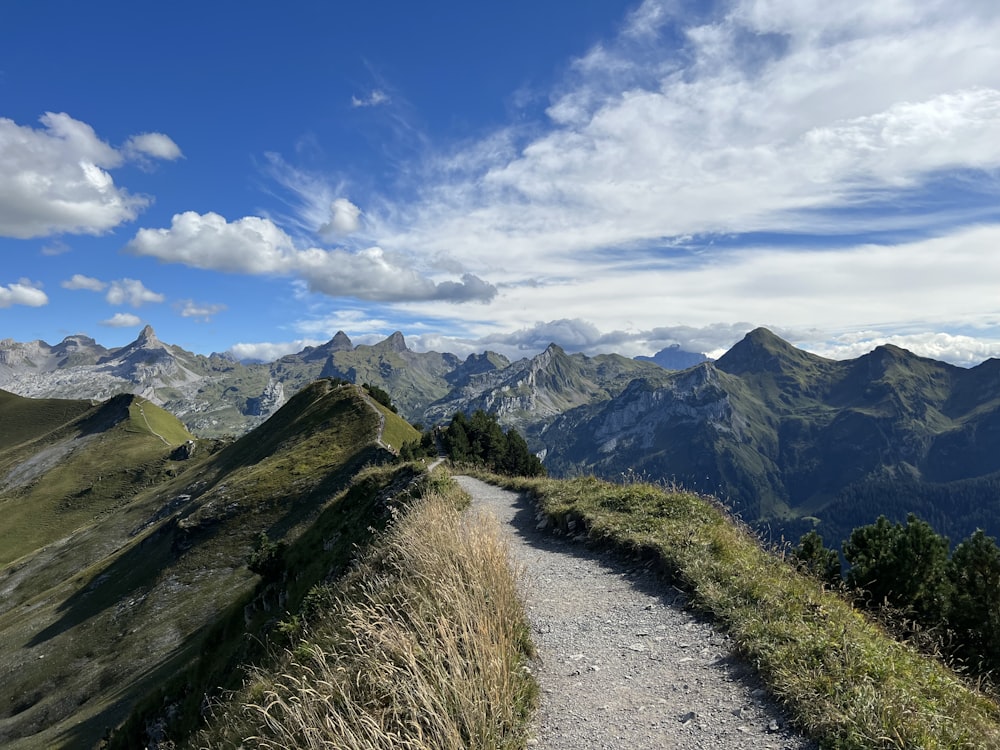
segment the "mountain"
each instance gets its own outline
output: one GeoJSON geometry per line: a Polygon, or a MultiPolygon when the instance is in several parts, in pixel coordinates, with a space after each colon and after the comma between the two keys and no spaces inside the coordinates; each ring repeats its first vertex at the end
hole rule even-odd
{"type": "Polygon", "coordinates": [[[151,327],[145,326],[134,341],[123,347],[107,349],[86,336],[70,336],[54,347],[40,340],[23,344],[7,339],[0,341],[0,387],[24,397],[103,400],[122,393],[132,393],[147,399],[178,416],[192,432],[204,436],[241,434],[259,424],[286,400],[280,383],[272,380],[267,367],[249,367],[220,356],[204,357],[160,341],[151,327]]]}
{"type": "Polygon", "coordinates": [[[592,358],[579,353],[570,355],[557,345],[551,343],[545,351],[534,357],[503,366],[503,360],[489,358],[467,359],[460,376],[453,378],[454,386],[448,394],[428,407],[424,413],[427,423],[443,422],[456,412],[472,413],[477,410],[495,414],[502,424],[527,431],[542,429],[551,418],[580,405],[603,401],[622,391],[632,379],[641,376],[656,377],[663,372],[658,366],[633,360],[617,355],[600,355],[592,358]]]}
{"type": "MultiPolygon", "coordinates": [[[[302,389],[264,423],[234,443],[194,439],[177,419],[139,395],[121,394],[101,403],[26,399],[0,391],[0,505],[5,520],[0,533],[0,668],[7,677],[0,686],[0,745],[6,748],[91,747],[144,702],[159,713],[196,715],[206,689],[240,672],[234,666],[255,658],[287,605],[294,612],[308,589],[330,573],[345,568],[356,549],[385,523],[384,492],[390,483],[405,486],[413,477],[402,468],[376,472],[345,494],[360,470],[395,460],[381,442],[382,431],[414,440],[419,434],[399,418],[376,405],[357,387],[321,379],[302,389]],[[294,566],[295,576],[282,574],[284,560],[294,566]]],[[[157,347],[148,335],[141,345],[114,357],[117,364],[157,347]]]]}
{"type": "Polygon", "coordinates": [[[401,414],[415,421],[422,421],[424,407],[444,396],[449,390],[448,377],[463,364],[458,357],[449,353],[442,354],[435,352],[420,353],[411,351],[407,346],[403,334],[397,331],[383,341],[373,345],[361,345],[350,348],[340,348],[330,352],[321,371],[322,376],[340,378],[356,384],[370,383],[389,393],[401,414]]]}
{"type": "Polygon", "coordinates": [[[991,360],[968,370],[917,356],[898,347],[884,346],[854,360],[832,361],[798,349],[765,329],[756,329],[714,363],[707,362],[660,379],[638,378],[611,400],[583,405],[556,418],[538,437],[545,452],[545,465],[555,474],[593,473],[613,478],[625,475],[677,483],[719,496],[748,522],[791,538],[814,526],[836,546],[856,526],[872,522],[881,512],[896,518],[914,511],[957,541],[979,526],[994,534],[1000,533],[1000,450],[1000,360],[991,360]]]}
{"type": "Polygon", "coordinates": [[[681,370],[689,368],[708,360],[704,354],[685,351],[681,349],[679,345],[675,344],[661,350],[651,357],[642,355],[636,356],[635,360],[652,362],[667,370],[681,370]]]}

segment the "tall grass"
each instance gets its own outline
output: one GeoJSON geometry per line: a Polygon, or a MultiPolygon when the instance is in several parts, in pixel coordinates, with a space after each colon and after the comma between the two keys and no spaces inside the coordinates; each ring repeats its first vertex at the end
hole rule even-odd
{"type": "Polygon", "coordinates": [[[762,548],[753,536],[733,522],[720,507],[702,496],[641,484],[623,486],[586,478],[577,480],[507,480],[507,485],[534,493],[546,513],[560,525],[572,518],[594,538],[656,557],[690,594],[696,605],[716,618],[791,712],[797,724],[825,747],[855,750],[878,748],[1000,748],[1000,709],[935,660],[896,640],[834,592],[762,548]]]}
{"type": "Polygon", "coordinates": [[[537,689],[525,665],[532,652],[528,623],[517,589],[517,580],[494,520],[474,514],[462,516],[452,490],[419,499],[340,585],[322,616],[308,627],[308,636],[290,650],[278,671],[255,673],[243,691],[215,710],[214,728],[199,737],[201,747],[289,748],[511,748],[524,746],[527,719],[534,707],[537,689]]]}

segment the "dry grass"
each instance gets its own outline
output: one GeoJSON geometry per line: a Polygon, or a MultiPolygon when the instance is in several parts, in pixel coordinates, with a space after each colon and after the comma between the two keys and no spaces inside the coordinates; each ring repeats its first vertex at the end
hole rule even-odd
{"type": "Polygon", "coordinates": [[[339,586],[331,607],[309,629],[308,637],[290,650],[278,672],[257,672],[242,692],[216,710],[213,729],[198,738],[201,747],[291,748],[511,748],[524,746],[526,721],[534,706],[537,688],[525,665],[531,653],[529,628],[505,546],[500,540],[495,521],[475,515],[463,516],[456,508],[455,485],[444,494],[435,493],[416,502],[339,586]]]}

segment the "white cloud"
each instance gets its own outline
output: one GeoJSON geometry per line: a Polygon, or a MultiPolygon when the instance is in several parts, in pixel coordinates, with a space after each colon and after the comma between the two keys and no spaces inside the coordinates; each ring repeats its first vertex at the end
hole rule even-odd
{"type": "Polygon", "coordinates": [[[113,305],[119,305],[128,304],[133,307],[137,308],[147,303],[162,303],[165,299],[165,295],[151,291],[139,280],[126,278],[110,282],[106,298],[107,302],[113,305]]]}
{"type": "Polygon", "coordinates": [[[123,313],[119,312],[114,314],[112,318],[101,321],[101,325],[109,327],[124,328],[133,328],[138,326],[143,322],[141,318],[131,313],[123,313]]]}
{"type": "Polygon", "coordinates": [[[18,282],[0,286],[0,308],[6,308],[15,305],[38,307],[48,304],[49,299],[40,286],[26,279],[22,279],[18,282]]]}
{"type": "Polygon", "coordinates": [[[351,102],[351,106],[355,108],[372,107],[387,104],[391,101],[389,96],[383,91],[379,89],[373,89],[368,96],[361,98],[352,95],[351,102]]]}
{"type": "Polygon", "coordinates": [[[64,254],[71,251],[71,247],[63,241],[56,239],[44,245],[41,250],[42,256],[52,257],[64,254]]]}
{"type": "Polygon", "coordinates": [[[81,274],[74,274],[70,279],[62,282],[61,287],[72,290],[87,290],[95,292],[100,292],[108,287],[108,283],[98,279],[81,274]]]}
{"type": "Polygon", "coordinates": [[[357,336],[363,336],[373,334],[382,334],[384,339],[386,331],[394,331],[397,326],[387,319],[373,316],[370,311],[356,308],[340,308],[332,312],[308,319],[301,320],[295,323],[295,329],[302,333],[317,336],[325,336],[327,341],[338,331],[344,331],[352,340],[357,336]]]}
{"type": "Polygon", "coordinates": [[[41,116],[42,129],[22,126],[7,118],[0,118],[0,236],[25,239],[64,233],[100,234],[136,217],[149,203],[149,198],[132,194],[115,184],[109,170],[119,167],[134,153],[161,158],[169,138],[158,134],[138,136],[138,142],[119,151],[98,137],[92,127],[63,113],[49,113],[41,116]]]}
{"type": "Polygon", "coordinates": [[[194,318],[202,322],[210,322],[214,316],[227,309],[227,305],[219,303],[197,303],[193,300],[180,300],[176,306],[181,316],[188,318],[194,318]]]}
{"type": "Polygon", "coordinates": [[[196,268],[252,274],[276,274],[289,273],[296,257],[291,238],[270,220],[251,216],[228,222],[221,215],[211,212],[203,215],[189,211],[173,216],[170,229],[140,229],[126,249],[136,255],[154,257],[166,262],[182,263],[196,268]]]}
{"type": "Polygon", "coordinates": [[[331,217],[329,221],[320,227],[319,232],[323,235],[347,235],[358,231],[360,224],[359,218],[361,213],[360,209],[348,200],[343,198],[338,198],[331,203],[330,209],[331,217]]]}
{"type": "Polygon", "coordinates": [[[380,247],[370,247],[354,252],[344,249],[296,248],[290,236],[268,218],[246,217],[230,222],[216,213],[201,215],[193,212],[174,215],[170,229],[141,229],[126,248],[131,253],[205,269],[261,275],[292,275],[302,280],[311,291],[333,296],[382,301],[430,300],[454,302],[487,301],[497,294],[494,287],[471,274],[464,274],[459,281],[446,280],[437,282],[418,273],[408,259],[386,253],[380,247]]]}
{"type": "Polygon", "coordinates": [[[288,354],[298,353],[308,346],[318,346],[326,341],[305,338],[289,342],[275,342],[237,343],[228,349],[228,353],[238,360],[260,361],[267,362],[273,361],[288,354]]]}
{"type": "Polygon", "coordinates": [[[181,150],[172,139],[162,133],[145,133],[128,138],[122,150],[131,157],[149,157],[173,161],[183,157],[181,150]]]}
{"type": "MultiPolygon", "coordinates": [[[[630,16],[621,36],[596,46],[575,64],[538,129],[521,131],[510,129],[438,160],[418,202],[365,213],[383,248],[452,254],[472,272],[522,277],[589,273],[587,254],[622,247],[623,261],[631,248],[680,236],[759,231],[827,231],[837,233],[881,228],[883,219],[873,212],[816,219],[818,210],[856,206],[917,187],[946,170],[996,170],[1000,163],[1000,6],[970,1],[951,4],[913,0],[850,6],[788,0],[729,2],[714,14],[679,27],[675,3],[649,0],[630,16]],[[486,143],[518,143],[517,149],[483,149],[486,143]]],[[[934,222],[935,206],[928,204],[920,221],[925,227],[934,222]]],[[[689,6],[685,17],[698,17],[689,6]]]]}
{"type": "Polygon", "coordinates": [[[847,334],[843,334],[825,342],[805,342],[801,346],[820,355],[835,359],[852,359],[862,356],[878,346],[890,344],[906,349],[917,355],[966,367],[977,365],[989,358],[1000,358],[1000,340],[978,338],[941,332],[927,332],[907,334],[887,334],[876,331],[860,331],[847,334]]]}

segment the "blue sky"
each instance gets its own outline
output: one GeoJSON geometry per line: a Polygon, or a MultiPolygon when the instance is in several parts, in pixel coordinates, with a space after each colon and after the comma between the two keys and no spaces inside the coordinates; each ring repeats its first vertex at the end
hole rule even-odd
{"type": "Polygon", "coordinates": [[[831,357],[857,356],[885,341],[966,366],[1000,354],[1000,7],[992,0],[907,0],[844,4],[804,0],[526,2],[335,3],[177,2],[168,6],[15,0],[5,5],[0,49],[0,338],[58,340],[82,332],[111,347],[126,344],[148,322],[163,340],[197,352],[271,358],[347,332],[355,342],[372,342],[400,329],[413,349],[530,355],[554,340],[572,351],[648,354],[671,344],[718,355],[754,326],[765,325],[798,345],[831,357]]]}

